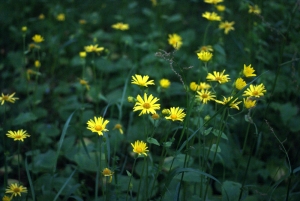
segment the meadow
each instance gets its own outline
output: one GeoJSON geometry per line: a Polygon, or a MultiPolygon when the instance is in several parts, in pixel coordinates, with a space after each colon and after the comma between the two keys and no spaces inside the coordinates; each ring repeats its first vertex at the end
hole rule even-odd
{"type": "Polygon", "coordinates": [[[0,44],[0,154],[0,195],[3,201],[65,201],[69,200],[84,201],[165,201],[170,200],[187,201],[296,201],[300,199],[300,155],[299,151],[300,133],[299,97],[300,87],[299,55],[300,0],[240,0],[118,0],[88,1],[68,0],[62,1],[8,0],[0,2],[0,21],[2,30],[0,44]]]}

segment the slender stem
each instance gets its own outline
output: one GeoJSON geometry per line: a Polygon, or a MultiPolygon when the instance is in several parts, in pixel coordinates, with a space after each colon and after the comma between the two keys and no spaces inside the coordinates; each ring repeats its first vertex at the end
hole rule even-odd
{"type": "Polygon", "coordinates": [[[18,157],[17,155],[18,159],[18,180],[20,184],[20,141],[18,141],[18,157]]]}
{"type": "MultiPolygon", "coordinates": [[[[136,164],[137,158],[137,156],[134,161],[131,173],[128,185],[127,189],[126,200],[127,201],[128,199],[128,194],[131,184],[131,182],[133,174],[134,169],[136,164]]],[[[131,194],[131,198],[132,198],[132,194],[130,193],[131,194]]]]}

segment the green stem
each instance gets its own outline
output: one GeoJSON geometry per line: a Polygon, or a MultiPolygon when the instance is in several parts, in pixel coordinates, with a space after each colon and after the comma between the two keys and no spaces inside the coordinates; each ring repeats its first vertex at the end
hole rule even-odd
{"type": "MultiPolygon", "coordinates": [[[[128,194],[131,184],[130,186],[132,178],[134,169],[136,164],[137,158],[137,156],[134,161],[131,173],[128,185],[127,189],[126,200],[127,201],[128,199],[128,194]]],[[[132,194],[130,191],[131,197],[132,199],[132,194]]]]}

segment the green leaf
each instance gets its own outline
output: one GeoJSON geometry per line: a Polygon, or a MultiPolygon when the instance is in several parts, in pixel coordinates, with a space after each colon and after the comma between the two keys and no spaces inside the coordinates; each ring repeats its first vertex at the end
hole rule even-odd
{"type": "MultiPolygon", "coordinates": [[[[237,201],[239,200],[239,196],[241,188],[242,185],[239,183],[231,181],[224,181],[222,185],[222,201],[237,201]]],[[[244,190],[243,193],[243,198],[240,200],[243,200],[247,195],[247,191],[244,190]]]]}
{"type": "MultiPolygon", "coordinates": [[[[213,144],[211,147],[210,151],[220,153],[221,151],[221,149],[219,145],[217,148],[216,144],[213,144]]],[[[206,149],[209,149],[207,146],[206,149]]]]}
{"type": "Polygon", "coordinates": [[[227,134],[225,134],[219,130],[217,129],[213,129],[212,133],[217,137],[221,134],[221,138],[228,140],[228,137],[225,135],[227,134]]]}
{"type": "Polygon", "coordinates": [[[171,146],[173,142],[165,142],[164,141],[163,146],[167,148],[171,147],[171,146]]]}
{"type": "Polygon", "coordinates": [[[159,142],[154,138],[148,137],[147,140],[148,143],[158,145],[156,146],[160,146],[159,142]]]}
{"type": "Polygon", "coordinates": [[[213,128],[211,127],[207,129],[206,129],[203,134],[206,136],[206,135],[210,134],[213,128]]]}
{"type": "Polygon", "coordinates": [[[37,118],[34,114],[30,112],[25,112],[27,113],[23,113],[19,114],[17,118],[13,121],[13,125],[20,125],[28,122],[35,121],[37,118]]]}

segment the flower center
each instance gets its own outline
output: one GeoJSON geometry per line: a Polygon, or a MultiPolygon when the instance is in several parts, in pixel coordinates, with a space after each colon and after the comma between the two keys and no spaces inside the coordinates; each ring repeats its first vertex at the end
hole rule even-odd
{"type": "Polygon", "coordinates": [[[111,172],[110,170],[106,168],[106,169],[103,170],[103,175],[108,176],[110,176],[111,172]]]}
{"type": "Polygon", "coordinates": [[[95,130],[100,131],[102,130],[102,126],[100,125],[96,125],[95,128],[95,130]]]}
{"type": "Polygon", "coordinates": [[[202,94],[202,98],[204,99],[208,98],[208,95],[206,94],[202,94]]]}
{"type": "Polygon", "coordinates": [[[21,192],[19,188],[17,187],[12,190],[16,193],[17,193],[21,192]]]}
{"type": "Polygon", "coordinates": [[[171,117],[171,119],[177,119],[177,115],[175,114],[173,114],[169,117],[171,117]]]}
{"type": "Polygon", "coordinates": [[[3,98],[3,100],[7,101],[9,98],[7,95],[5,95],[1,98],[3,98]]]}
{"type": "Polygon", "coordinates": [[[215,80],[218,81],[222,81],[222,78],[220,77],[215,77],[215,80]]]}
{"type": "Polygon", "coordinates": [[[258,91],[253,91],[253,95],[256,96],[259,94],[258,91]]]}
{"type": "Polygon", "coordinates": [[[136,150],[138,153],[142,153],[143,151],[141,147],[137,147],[136,150]]]}
{"type": "Polygon", "coordinates": [[[150,104],[148,103],[144,103],[143,106],[145,109],[149,109],[150,108],[150,104]]]}

